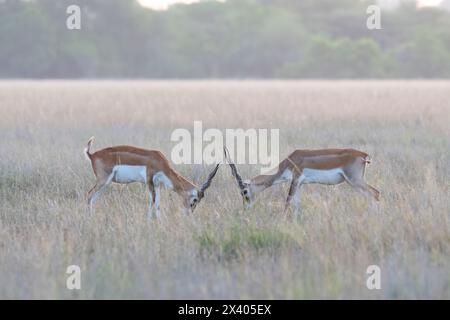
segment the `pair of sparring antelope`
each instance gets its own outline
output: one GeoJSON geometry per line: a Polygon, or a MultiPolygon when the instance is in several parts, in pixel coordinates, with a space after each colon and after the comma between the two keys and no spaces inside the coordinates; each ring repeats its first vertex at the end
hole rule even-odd
{"type": "MultiPolygon", "coordinates": [[[[351,149],[296,150],[279,164],[277,172],[272,175],[260,175],[244,181],[238,172],[236,166],[231,160],[225,147],[224,154],[239,188],[245,209],[249,208],[254,204],[257,194],[270,187],[285,182],[291,182],[285,205],[285,213],[293,203],[295,216],[297,216],[300,206],[300,185],[314,183],[330,185],[340,184],[345,181],[358,191],[379,201],[380,192],[365,182],[364,177],[366,164],[371,162],[370,158],[367,153],[351,149]]],[[[218,163],[200,188],[177,172],[162,153],[156,150],[147,150],[130,146],[118,146],[106,148],[93,153],[90,152],[94,138],[92,137],[83,151],[90,162],[97,180],[94,186],[88,193],[88,203],[91,211],[96,200],[103,190],[113,182],[123,184],[138,182],[146,184],[149,188],[150,200],[148,216],[159,218],[160,214],[160,187],[163,186],[174,191],[181,196],[184,213],[192,212],[203,198],[206,190],[210,185],[220,166],[218,163]]]]}

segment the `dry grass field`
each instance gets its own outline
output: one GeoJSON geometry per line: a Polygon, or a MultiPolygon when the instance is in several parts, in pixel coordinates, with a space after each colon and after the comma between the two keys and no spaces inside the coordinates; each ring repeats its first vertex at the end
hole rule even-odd
{"type": "MultiPolygon", "coordinates": [[[[214,82],[0,82],[0,298],[45,299],[167,298],[256,299],[377,299],[450,298],[450,82],[214,82]],[[194,120],[202,120],[205,128],[280,128],[280,158],[299,148],[352,147],[369,153],[374,160],[366,172],[366,179],[383,193],[378,212],[371,210],[367,199],[344,184],[337,186],[308,185],[302,188],[302,217],[297,223],[281,215],[288,184],[266,190],[251,210],[244,212],[240,196],[227,167],[221,167],[211,187],[193,215],[182,216],[179,196],[166,190],[162,192],[162,220],[150,222],[145,216],[149,196],[141,185],[113,185],[98,202],[93,216],[87,212],[86,193],[95,184],[92,170],[82,153],[89,137],[95,136],[94,151],[107,146],[126,144],[161,150],[169,157],[173,144],[169,136],[175,128],[192,129],[194,120]],[[80,265],[82,274],[82,290],[67,290],[65,269],[72,264],[80,265]],[[368,290],[366,268],[374,264],[381,267],[381,290],[368,290]]],[[[184,165],[175,168],[199,184],[212,166],[184,165]]],[[[240,165],[241,174],[247,178],[259,172],[258,168],[240,165]]]]}

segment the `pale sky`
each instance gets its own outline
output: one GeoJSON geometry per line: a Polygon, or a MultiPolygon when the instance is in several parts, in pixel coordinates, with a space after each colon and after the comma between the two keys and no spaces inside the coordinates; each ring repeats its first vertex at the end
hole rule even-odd
{"type": "MultiPolygon", "coordinates": [[[[155,10],[166,10],[171,5],[178,3],[190,4],[193,3],[201,1],[199,0],[138,0],[143,6],[148,7],[155,10]]],[[[418,0],[418,3],[419,7],[428,6],[435,6],[440,4],[443,0],[418,0]]],[[[400,1],[398,0],[382,0],[379,2],[387,3],[391,2],[393,3],[397,3],[400,1]]],[[[220,1],[225,1],[223,0],[217,0],[220,1]]]]}

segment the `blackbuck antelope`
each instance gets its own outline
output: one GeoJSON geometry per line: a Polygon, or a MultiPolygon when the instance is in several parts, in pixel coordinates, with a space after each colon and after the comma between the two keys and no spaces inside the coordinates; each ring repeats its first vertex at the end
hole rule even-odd
{"type": "Polygon", "coordinates": [[[272,175],[259,175],[244,182],[238,172],[236,167],[229,157],[227,149],[224,148],[225,156],[240,190],[243,200],[244,208],[250,208],[253,204],[257,194],[269,187],[284,182],[291,182],[285,205],[285,214],[293,201],[295,209],[294,213],[296,217],[300,208],[300,185],[305,184],[316,183],[320,184],[333,185],[339,184],[346,180],[352,187],[366,195],[372,196],[375,200],[379,201],[380,192],[365,182],[364,177],[366,164],[370,163],[371,159],[366,153],[352,149],[297,150],[295,151],[279,164],[277,172],[272,175]]]}
{"type": "Polygon", "coordinates": [[[88,203],[91,212],[96,200],[103,190],[113,182],[123,184],[138,182],[148,185],[149,190],[150,200],[148,216],[152,217],[153,208],[158,219],[160,215],[160,186],[162,185],[169,189],[171,189],[180,195],[183,200],[184,213],[188,213],[193,211],[204,196],[206,189],[210,186],[211,182],[218,170],[219,163],[209,175],[206,182],[199,188],[193,183],[186,179],[172,168],[169,162],[161,152],[156,150],[147,150],[129,146],[118,146],[106,148],[93,153],[89,152],[94,139],[93,136],[88,142],[87,146],[84,150],[87,159],[91,162],[93,170],[97,180],[94,186],[88,193],[88,203]]]}

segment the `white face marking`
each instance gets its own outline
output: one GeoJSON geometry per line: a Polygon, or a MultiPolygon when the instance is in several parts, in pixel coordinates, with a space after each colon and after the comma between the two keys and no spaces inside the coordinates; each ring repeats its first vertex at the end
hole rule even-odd
{"type": "Polygon", "coordinates": [[[158,171],[153,177],[153,182],[155,185],[156,186],[161,184],[165,186],[168,189],[173,189],[173,184],[169,178],[161,171],[158,171]]]}
{"type": "Polygon", "coordinates": [[[135,182],[147,183],[147,171],[146,166],[140,166],[120,165],[116,165],[113,169],[114,178],[113,181],[117,183],[125,183],[123,184],[135,182]]]}
{"type": "Polygon", "coordinates": [[[343,182],[344,178],[342,173],[343,173],[341,168],[332,169],[328,170],[321,170],[304,168],[303,171],[302,177],[301,179],[302,183],[312,183],[327,184],[331,185],[336,184],[343,182]]]}
{"type": "Polygon", "coordinates": [[[283,182],[290,181],[293,179],[292,171],[289,169],[285,169],[285,170],[279,178],[274,181],[274,184],[278,184],[283,182]]]}
{"type": "Polygon", "coordinates": [[[199,202],[198,195],[198,190],[196,189],[191,189],[189,193],[190,194],[189,197],[188,201],[189,201],[190,210],[193,211],[198,203],[199,202]]]}

